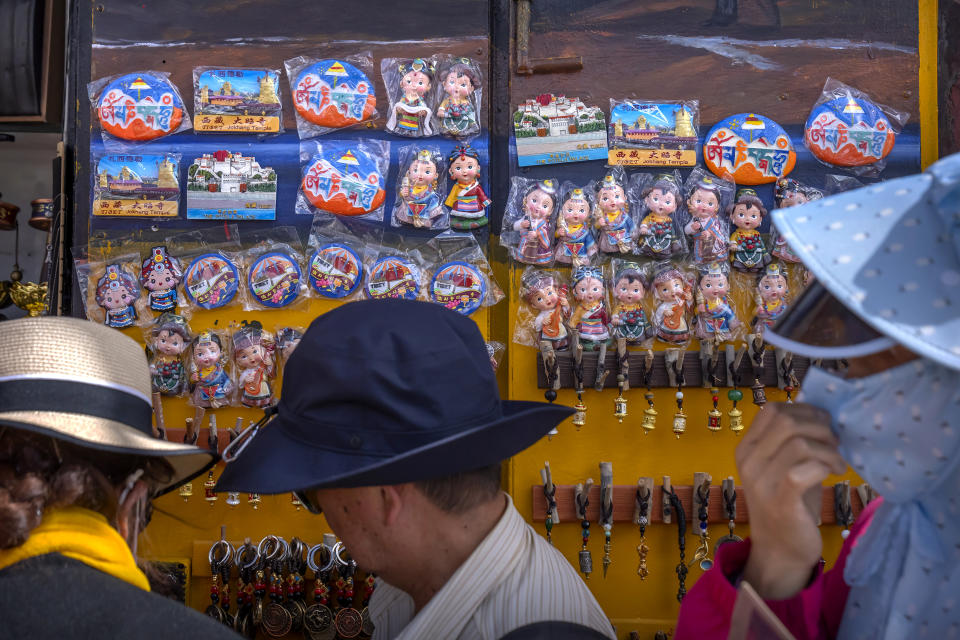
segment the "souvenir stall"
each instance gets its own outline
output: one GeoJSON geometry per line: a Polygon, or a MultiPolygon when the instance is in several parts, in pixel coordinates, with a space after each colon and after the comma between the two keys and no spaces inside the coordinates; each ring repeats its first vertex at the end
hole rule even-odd
{"type": "MultiPolygon", "coordinates": [[[[679,600],[711,561],[717,544],[749,534],[749,510],[737,483],[733,453],[740,435],[765,403],[796,399],[809,362],[765,343],[764,333],[810,278],[770,221],[770,211],[919,170],[936,158],[936,28],[922,16],[935,5],[885,2],[875,24],[862,3],[741,2],[731,13],[725,3],[538,2],[434,3],[421,13],[379,2],[374,12],[340,4],[277,1],[236,5],[174,3],[161,15],[146,6],[75,3],[71,77],[76,96],[68,142],[74,156],[65,272],[69,313],[114,327],[144,344],[153,373],[156,436],[222,451],[246,429],[259,429],[281,390],[284,364],[313,318],[352,300],[402,297],[438,303],[474,319],[484,334],[505,397],[575,406],[573,419],[504,465],[503,484],[524,516],[580,570],[621,637],[671,635],[679,600]]],[[[219,468],[157,501],[157,511],[139,546],[142,556],[165,563],[183,584],[185,602],[252,637],[354,638],[372,632],[364,609],[374,583],[324,525],[292,497],[213,492],[219,468]]],[[[824,557],[830,565],[848,528],[873,494],[852,472],[823,486],[824,557]]]]}

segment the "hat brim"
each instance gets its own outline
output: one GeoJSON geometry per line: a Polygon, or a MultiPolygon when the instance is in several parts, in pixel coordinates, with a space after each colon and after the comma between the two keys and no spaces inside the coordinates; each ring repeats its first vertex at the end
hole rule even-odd
{"type": "Polygon", "coordinates": [[[85,448],[127,455],[162,458],[170,465],[173,471],[170,479],[159,487],[161,495],[202,474],[215,465],[219,456],[195,446],[171,442],[151,437],[121,423],[81,414],[37,411],[18,411],[14,412],[0,412],[0,425],[41,434],[85,448]]]}
{"type": "Polygon", "coordinates": [[[392,457],[373,457],[359,450],[355,453],[331,450],[293,438],[285,427],[285,421],[297,419],[280,414],[262,430],[236,459],[227,464],[216,486],[216,490],[273,494],[316,488],[342,488],[397,484],[426,480],[480,468],[505,460],[532,445],[575,411],[570,407],[530,401],[503,401],[500,419],[392,457]]]}
{"type": "Polygon", "coordinates": [[[930,196],[933,180],[929,173],[895,179],[793,207],[772,211],[772,217],[777,229],[803,263],[830,294],[861,320],[881,334],[917,353],[951,368],[960,369],[960,316],[955,310],[960,298],[960,263],[930,196]]]}

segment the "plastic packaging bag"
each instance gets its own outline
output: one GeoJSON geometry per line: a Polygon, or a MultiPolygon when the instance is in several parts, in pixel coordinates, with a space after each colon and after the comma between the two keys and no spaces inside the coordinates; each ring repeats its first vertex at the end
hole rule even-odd
{"type": "Polygon", "coordinates": [[[180,257],[181,263],[186,265],[183,272],[183,287],[188,310],[221,308],[240,302],[241,272],[243,265],[236,225],[191,231],[167,238],[166,243],[171,253],[180,257]]]}
{"type": "Polygon", "coordinates": [[[609,264],[609,289],[612,302],[611,310],[610,329],[611,337],[616,340],[623,339],[628,346],[649,346],[656,332],[650,320],[649,298],[647,294],[649,289],[649,269],[632,260],[619,258],[612,258],[609,264]]]}
{"type": "Polygon", "coordinates": [[[569,286],[564,277],[557,271],[528,267],[522,272],[519,296],[524,304],[518,305],[513,334],[513,343],[538,348],[545,342],[555,350],[565,349],[569,344],[569,332],[566,324],[573,310],[569,300],[569,286]]]}
{"type": "Polygon", "coordinates": [[[185,394],[189,385],[188,375],[185,360],[193,338],[188,322],[184,317],[170,312],[165,312],[156,318],[153,323],[144,329],[144,337],[153,393],[167,397],[177,397],[185,394]]]}
{"type": "Polygon", "coordinates": [[[376,140],[354,141],[312,141],[301,142],[300,151],[302,178],[296,204],[296,214],[312,215],[319,212],[352,217],[362,216],[366,219],[379,221],[383,219],[383,207],[386,193],[385,189],[390,153],[388,142],[376,140]]]}
{"type": "Polygon", "coordinates": [[[238,401],[241,406],[252,408],[262,408],[274,403],[273,382],[276,372],[275,345],[273,333],[264,330],[259,321],[245,321],[231,334],[232,353],[235,366],[238,391],[238,401]]]}
{"type": "Polygon", "coordinates": [[[686,204],[690,220],[684,225],[684,232],[689,237],[692,248],[691,257],[696,264],[701,265],[727,259],[729,233],[727,220],[723,214],[733,201],[735,184],[712,175],[698,167],[693,170],[685,182],[686,204]]]}
{"type": "MultiPolygon", "coordinates": [[[[702,341],[716,344],[734,340],[742,335],[743,322],[738,318],[732,302],[730,274],[726,262],[717,262],[701,266],[695,298],[696,303],[695,334],[702,341]]],[[[748,292],[740,292],[745,296],[748,292]]]]}
{"type": "Polygon", "coordinates": [[[276,329],[275,333],[276,357],[281,373],[290,357],[298,346],[306,330],[303,326],[283,326],[276,329]]]}
{"type": "Polygon", "coordinates": [[[419,145],[406,145],[399,150],[400,177],[398,181],[391,222],[392,226],[410,225],[416,228],[443,229],[449,226],[449,217],[443,201],[446,190],[446,172],[443,155],[438,147],[419,145]]]}
{"type": "Polygon", "coordinates": [[[749,187],[738,190],[736,202],[727,207],[726,214],[733,230],[729,238],[730,263],[733,268],[744,273],[760,273],[773,260],[768,246],[759,230],[768,213],[756,191],[749,187]]]}
{"type": "Polygon", "coordinates": [[[651,285],[655,306],[653,321],[656,337],[660,341],[672,346],[686,346],[691,340],[691,329],[689,312],[693,306],[696,275],[688,266],[666,262],[660,262],[653,265],[651,285]]]}
{"type": "Polygon", "coordinates": [[[466,144],[456,146],[447,157],[447,170],[452,182],[445,204],[450,210],[450,227],[459,230],[470,230],[482,227],[488,224],[487,208],[491,206],[492,202],[481,185],[483,164],[488,160],[485,151],[483,156],[476,150],[466,144]]]}
{"type": "Polygon", "coordinates": [[[138,254],[111,255],[95,252],[85,255],[83,248],[74,251],[79,289],[86,292],[85,307],[87,318],[114,328],[126,328],[136,325],[144,310],[138,303],[141,296],[140,284],[136,275],[140,260],[138,254]]]}
{"type": "Polygon", "coordinates": [[[506,349],[506,345],[500,342],[494,341],[486,341],[486,347],[489,358],[490,356],[491,365],[494,371],[497,371],[506,349]]]}
{"type": "Polygon", "coordinates": [[[242,260],[245,265],[245,277],[246,293],[243,297],[243,308],[249,311],[279,309],[289,310],[303,307],[306,301],[306,283],[302,273],[303,256],[301,243],[295,227],[273,227],[268,230],[244,235],[243,243],[252,247],[244,252],[242,260]]]}
{"type": "Polygon", "coordinates": [[[653,175],[642,173],[631,175],[630,186],[631,194],[637,199],[635,204],[639,219],[637,245],[639,254],[652,258],[662,259],[685,254],[687,250],[686,237],[683,230],[686,222],[685,200],[682,196],[680,173],[676,170],[653,175]]]}
{"type": "Polygon", "coordinates": [[[101,78],[87,84],[87,93],[100,126],[104,145],[109,149],[127,149],[167,135],[191,129],[190,118],[178,89],[169,79],[169,73],[156,71],[136,71],[131,73],[101,78]]]}
{"type": "Polygon", "coordinates": [[[593,216],[593,223],[598,230],[600,251],[607,253],[635,254],[636,250],[636,242],[638,231],[634,213],[630,205],[629,188],[626,176],[622,167],[612,167],[599,182],[594,183],[595,201],[593,216]]]}
{"type": "Polygon", "coordinates": [[[814,105],[804,127],[804,143],[817,160],[829,167],[845,169],[859,176],[877,177],[887,164],[885,159],[892,150],[897,136],[909,118],[909,114],[872,101],[868,94],[832,78],[827,78],[820,96],[814,105]]]}
{"type": "Polygon", "coordinates": [[[180,211],[180,195],[179,172],[181,153],[143,153],[132,150],[126,153],[108,154],[97,154],[92,156],[91,192],[92,196],[91,215],[105,217],[176,218],[180,211]]]}
{"type": "Polygon", "coordinates": [[[364,286],[364,294],[367,299],[377,299],[397,298],[416,300],[423,298],[423,287],[424,261],[419,251],[408,247],[402,238],[386,234],[379,245],[371,248],[366,257],[365,264],[366,276],[364,286]]]}
{"type": "Polygon", "coordinates": [[[609,151],[610,165],[675,167],[696,165],[696,149],[698,142],[699,100],[667,101],[652,101],[610,98],[610,118],[608,127],[609,151]]]}
{"type": "Polygon", "coordinates": [[[349,300],[359,295],[361,285],[365,280],[367,256],[371,251],[366,242],[352,234],[335,218],[327,218],[317,217],[314,222],[309,241],[311,251],[307,268],[309,285],[316,293],[325,298],[349,300]]]}
{"type": "MultiPolygon", "coordinates": [[[[821,191],[790,178],[782,178],[776,183],[774,192],[777,208],[787,208],[821,198],[823,195],[821,191]]],[[[776,229],[775,224],[771,223],[771,255],[775,258],[792,263],[800,263],[800,258],[794,254],[787,243],[776,229]]]]}
{"type": "Polygon", "coordinates": [[[580,187],[569,181],[564,181],[560,188],[556,228],[557,247],[554,256],[556,263],[577,266],[593,264],[597,256],[598,245],[591,219],[593,193],[589,186],[580,187]]]}
{"type": "Polygon", "coordinates": [[[334,130],[354,126],[377,118],[375,87],[371,80],[373,69],[372,53],[363,52],[343,59],[319,59],[302,56],[288,60],[284,63],[290,85],[297,121],[298,133],[301,140],[322,135],[334,130]]]}
{"type": "Polygon", "coordinates": [[[194,112],[194,130],[198,133],[216,133],[275,134],[283,132],[282,106],[279,87],[280,70],[267,68],[231,68],[202,66],[193,68],[194,112]]]}
{"type": "Polygon", "coordinates": [[[380,66],[389,104],[386,126],[386,130],[398,135],[417,138],[436,135],[434,119],[436,92],[434,88],[437,60],[431,57],[410,59],[382,58],[380,66]]]}
{"type": "MultiPolygon", "coordinates": [[[[191,387],[189,404],[200,409],[216,409],[230,405],[234,398],[236,386],[232,372],[230,351],[232,342],[227,332],[222,330],[207,329],[197,333],[192,343],[188,365],[191,387]]],[[[195,423],[193,428],[197,429],[201,426],[195,423]]]]}
{"type": "Polygon", "coordinates": [[[559,195],[559,182],[554,179],[534,180],[516,176],[511,179],[511,187],[504,214],[500,240],[501,244],[509,249],[512,258],[516,261],[538,266],[546,266],[552,264],[554,257],[555,219],[559,195]]]}
{"type": "Polygon", "coordinates": [[[751,323],[754,330],[762,333],[765,328],[769,327],[788,309],[791,298],[791,288],[789,284],[790,273],[787,265],[778,262],[774,262],[766,266],[763,273],[756,278],[756,286],[753,292],[753,319],[751,323]]]}
{"type": "Polygon", "coordinates": [[[419,252],[430,265],[430,280],[427,293],[427,299],[464,315],[470,315],[484,306],[490,306],[502,300],[504,295],[494,278],[485,255],[473,234],[447,231],[432,238],[419,252]]]}
{"type": "Polygon", "coordinates": [[[483,75],[477,62],[469,58],[444,55],[439,55],[436,82],[439,99],[435,114],[435,125],[438,132],[452,138],[467,139],[480,133],[482,120],[481,109],[483,102],[483,75]]]}

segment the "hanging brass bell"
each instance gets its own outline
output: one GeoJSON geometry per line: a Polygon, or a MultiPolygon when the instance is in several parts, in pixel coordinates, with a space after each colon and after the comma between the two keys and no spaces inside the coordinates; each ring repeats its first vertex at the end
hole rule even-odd
{"type": "Polygon", "coordinates": [[[682,409],[678,409],[678,410],[674,417],[672,430],[678,439],[685,432],[687,416],[682,409]]]}
{"type": "Polygon", "coordinates": [[[615,416],[618,420],[618,422],[622,423],[624,418],[628,416],[627,407],[627,400],[620,394],[614,399],[615,409],[615,416]]]}
{"type": "Polygon", "coordinates": [[[728,413],[730,425],[730,429],[735,435],[739,435],[744,430],[742,415],[742,411],[734,406],[728,413]]]}
{"type": "Polygon", "coordinates": [[[767,402],[764,386],[757,378],[751,388],[753,395],[753,403],[758,406],[763,407],[767,402]]]}
{"type": "Polygon", "coordinates": [[[580,397],[574,408],[576,412],[573,417],[572,422],[578,430],[585,424],[585,419],[586,407],[580,397]]]}
{"type": "Polygon", "coordinates": [[[717,432],[721,430],[721,425],[722,413],[717,407],[713,407],[708,413],[708,429],[712,432],[717,432]]]}
{"type": "Polygon", "coordinates": [[[644,396],[648,403],[648,407],[644,411],[641,426],[645,435],[655,429],[658,414],[653,405],[653,399],[654,397],[652,393],[646,393],[644,396]]]}
{"type": "Polygon", "coordinates": [[[179,494],[186,503],[193,494],[193,487],[192,483],[187,483],[180,486],[179,489],[179,494]]]}

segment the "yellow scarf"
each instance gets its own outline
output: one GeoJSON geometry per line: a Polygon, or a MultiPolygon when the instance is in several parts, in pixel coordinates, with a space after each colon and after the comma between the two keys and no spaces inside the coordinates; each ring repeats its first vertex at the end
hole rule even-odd
{"type": "Polygon", "coordinates": [[[151,591],[145,575],[137,566],[131,550],[120,534],[111,526],[103,515],[80,507],[69,507],[44,513],[41,524],[32,531],[28,539],[20,546],[0,551],[0,570],[26,559],[50,553],[57,553],[79,561],[89,566],[146,591],[151,591]]]}

